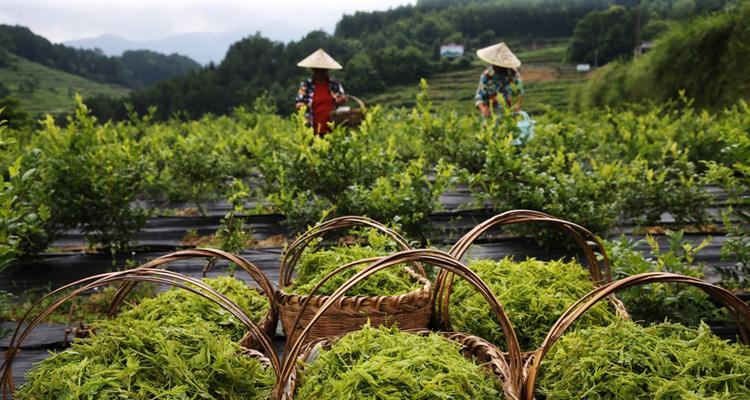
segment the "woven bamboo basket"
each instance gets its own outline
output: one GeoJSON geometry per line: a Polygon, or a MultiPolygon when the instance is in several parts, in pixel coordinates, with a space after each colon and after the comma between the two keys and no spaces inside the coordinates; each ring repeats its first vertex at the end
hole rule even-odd
{"type": "MultiPolygon", "coordinates": [[[[472,271],[447,253],[436,250],[409,250],[381,258],[364,269],[345,283],[319,307],[296,341],[287,344],[279,380],[274,391],[275,398],[285,400],[293,400],[296,390],[298,373],[304,373],[302,365],[321,347],[328,348],[341,336],[325,338],[310,342],[307,338],[314,330],[316,324],[320,323],[350,288],[378,271],[406,262],[420,262],[451,271],[465,279],[477,289],[487,301],[495,315],[506,337],[508,349],[504,352],[488,342],[478,337],[458,332],[446,332],[440,333],[447,339],[457,342],[462,346],[464,355],[485,366],[490,374],[498,379],[503,388],[506,399],[518,399],[520,394],[522,363],[520,349],[511,324],[502,307],[484,282],[472,271]]],[[[423,329],[401,329],[412,334],[426,335],[431,331],[423,329]]],[[[333,271],[332,275],[341,271],[333,271]]],[[[309,306],[308,301],[303,307],[309,306]]]]}
{"type": "Polygon", "coordinates": [[[20,352],[21,346],[35,328],[48,316],[57,309],[66,301],[74,298],[85,292],[97,288],[119,283],[126,283],[149,282],[180,288],[204,297],[226,310],[242,322],[257,339],[263,352],[245,348],[244,355],[258,359],[262,364],[272,368],[278,378],[280,370],[280,363],[272,344],[271,340],[255,322],[243,312],[241,308],[230,300],[199,280],[186,277],[170,271],[147,269],[140,268],[117,272],[95,275],[66,285],[49,293],[32,305],[18,324],[13,334],[1,368],[0,382],[2,386],[3,400],[11,400],[15,391],[12,369],[13,360],[17,357],[20,352]],[[60,296],[56,301],[36,314],[31,313],[46,300],[60,296]],[[30,321],[24,328],[23,324],[28,320],[30,321]],[[34,314],[34,318],[28,319],[34,314]]]}
{"type": "Polygon", "coordinates": [[[330,120],[335,126],[356,127],[360,125],[366,114],[366,105],[360,98],[348,95],[347,98],[352,100],[357,104],[358,108],[352,108],[346,111],[339,111],[335,110],[330,113],[330,120]]]}
{"type": "MultiPolygon", "coordinates": [[[[460,261],[477,238],[487,231],[495,227],[521,223],[544,223],[567,234],[573,238],[578,245],[587,264],[592,281],[598,286],[611,282],[611,270],[608,256],[601,241],[592,233],[586,229],[574,223],[554,218],[550,214],[529,210],[513,210],[496,215],[479,224],[459,239],[448,253],[460,261]],[[603,258],[600,266],[595,253],[589,241],[595,245],[603,258]]],[[[436,310],[434,316],[434,323],[443,329],[448,331],[452,330],[450,319],[450,299],[453,283],[453,273],[447,270],[441,270],[435,282],[436,294],[436,310]]],[[[608,297],[617,314],[624,318],[630,318],[622,302],[613,295],[608,297]]]]}
{"type": "MultiPolygon", "coordinates": [[[[170,253],[153,260],[138,267],[143,269],[156,268],[166,268],[172,263],[191,259],[202,258],[210,259],[203,271],[204,278],[218,260],[225,260],[238,266],[249,275],[252,280],[258,284],[257,291],[269,299],[269,312],[259,321],[255,321],[267,336],[271,337],[275,336],[278,318],[278,308],[274,299],[275,288],[271,282],[259,268],[240,256],[216,249],[204,248],[197,248],[170,253]]],[[[118,308],[137,282],[124,282],[120,286],[109,308],[109,315],[112,316],[116,314],[118,308]]],[[[249,330],[240,343],[246,348],[257,349],[260,344],[249,330]]]]}
{"type": "Polygon", "coordinates": [[[650,272],[631,276],[602,286],[586,295],[564,313],[551,328],[541,346],[526,362],[524,369],[523,400],[535,400],[535,387],[542,361],[551,348],[564,333],[573,324],[588,310],[600,301],[608,298],[617,291],[636,286],[655,283],[679,283],[691,285],[699,288],[708,294],[716,302],[725,306],[731,311],[740,330],[741,339],[746,345],[750,345],[750,306],[728,290],[719,287],[697,278],[677,274],[661,272],[650,272]]]}
{"type": "MultiPolygon", "coordinates": [[[[408,274],[421,284],[420,288],[405,294],[396,295],[367,297],[363,296],[341,296],[306,336],[306,340],[334,337],[358,329],[369,321],[372,325],[391,325],[396,323],[404,329],[424,329],[429,326],[432,309],[432,286],[419,262],[413,262],[409,267],[405,267],[408,274]]],[[[284,288],[290,285],[294,268],[310,242],[330,232],[355,227],[368,227],[376,229],[391,238],[403,250],[410,250],[409,244],[396,232],[369,218],[354,216],[347,216],[333,219],[318,225],[301,236],[291,244],[282,258],[280,266],[279,288],[276,294],[276,299],[284,332],[289,342],[297,341],[296,331],[307,325],[320,308],[331,297],[326,295],[301,295],[285,292],[284,288]],[[308,302],[308,307],[302,308],[303,302],[308,302]]],[[[364,259],[339,267],[338,271],[373,262],[373,259],[364,259]]],[[[323,282],[319,282],[316,291],[323,282]]]]}

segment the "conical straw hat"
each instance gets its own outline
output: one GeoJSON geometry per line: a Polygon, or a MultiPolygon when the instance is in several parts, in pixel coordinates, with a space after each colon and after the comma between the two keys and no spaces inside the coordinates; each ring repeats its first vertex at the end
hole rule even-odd
{"type": "Polygon", "coordinates": [[[316,51],[309,56],[298,63],[297,66],[305,68],[332,69],[342,69],[342,66],[321,48],[316,51]]]}
{"type": "Polygon", "coordinates": [[[491,64],[506,68],[517,68],[521,66],[521,62],[513,53],[504,42],[502,42],[497,44],[477,50],[476,54],[481,59],[491,64]]]}

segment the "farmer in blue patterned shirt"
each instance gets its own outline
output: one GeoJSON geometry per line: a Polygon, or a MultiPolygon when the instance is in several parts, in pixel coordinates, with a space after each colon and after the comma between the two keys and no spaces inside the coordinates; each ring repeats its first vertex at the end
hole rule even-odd
{"type": "Polygon", "coordinates": [[[490,117],[494,109],[496,113],[503,107],[511,108],[514,112],[520,111],[525,92],[521,78],[517,70],[522,64],[505,43],[501,43],[478,50],[477,54],[479,58],[491,64],[481,75],[475,97],[475,105],[483,117],[490,117]]]}
{"type": "Polygon", "coordinates": [[[328,76],[328,69],[342,69],[341,65],[326,53],[322,48],[298,63],[298,66],[312,69],[313,77],[302,82],[295,100],[296,109],[304,108],[306,117],[308,121],[308,125],[313,127],[313,133],[320,135],[330,132],[331,128],[329,122],[331,113],[337,106],[347,102],[343,87],[336,81],[328,76]]]}

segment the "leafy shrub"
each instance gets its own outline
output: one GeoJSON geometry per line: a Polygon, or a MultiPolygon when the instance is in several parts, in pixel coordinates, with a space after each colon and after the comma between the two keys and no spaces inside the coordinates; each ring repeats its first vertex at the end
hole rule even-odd
{"type": "MultiPolygon", "coordinates": [[[[716,308],[703,291],[689,286],[664,283],[632,287],[619,292],[617,296],[622,300],[631,316],[634,320],[655,323],[671,321],[691,326],[698,326],[703,320],[714,322],[726,320],[728,316],[726,310],[716,308]]],[[[623,238],[617,241],[604,241],[613,269],[613,279],[621,279],[632,275],[649,272],[671,272],[700,278],[704,278],[703,265],[695,262],[695,255],[711,241],[707,239],[695,246],[685,241],[683,231],[666,233],[669,240],[668,249],[662,250],[654,237],[648,235],[646,240],[653,253],[653,257],[647,257],[635,248],[643,243],[640,241],[636,242],[623,238]]]]}
{"type": "MultiPolygon", "coordinates": [[[[563,312],[595,287],[586,269],[577,263],[557,261],[547,262],[531,259],[517,263],[508,257],[500,261],[488,260],[472,260],[468,266],[485,281],[504,308],[515,328],[522,350],[534,350],[539,347],[550,328],[563,312]]],[[[457,279],[452,293],[450,305],[451,322],[455,330],[474,334],[502,347],[505,342],[499,326],[484,298],[471,286],[463,280],[457,279]]],[[[589,326],[613,321],[616,317],[612,309],[603,303],[593,308],[576,327],[589,326]]]]}
{"type": "Polygon", "coordinates": [[[675,324],[659,324],[644,328],[630,321],[619,321],[605,327],[594,327],[565,334],[552,348],[542,365],[541,379],[536,393],[543,399],[578,399],[582,398],[611,399],[697,398],[726,399],[742,399],[750,396],[750,348],[740,344],[730,344],[713,335],[706,324],[694,329],[675,324]]]}
{"type": "Polygon", "coordinates": [[[118,398],[139,399],[167,398],[172,399],[191,398],[214,399],[268,399],[274,380],[273,373],[254,359],[244,355],[239,345],[222,335],[215,335],[207,322],[197,320],[186,326],[163,324],[153,320],[141,321],[133,319],[101,321],[96,324],[98,333],[88,338],[75,341],[70,349],[55,354],[41,362],[28,374],[27,381],[19,390],[16,396],[20,400],[43,399],[118,398]]]}
{"type": "Polygon", "coordinates": [[[476,399],[503,398],[497,382],[490,378],[487,371],[462,355],[460,346],[434,333],[424,336],[401,332],[395,327],[384,327],[374,328],[367,325],[360,330],[348,334],[333,344],[330,350],[323,350],[317,358],[306,365],[298,389],[296,398],[303,399],[331,398],[340,399],[382,398],[395,399],[476,399]]]}
{"type": "Polygon", "coordinates": [[[99,243],[114,250],[123,249],[129,246],[134,236],[145,223],[146,211],[133,203],[143,187],[147,167],[137,143],[105,125],[98,126],[95,119],[88,115],[88,109],[78,99],[79,105],[74,117],[69,118],[66,128],[57,127],[50,116],[44,122],[44,128],[39,134],[39,141],[44,144],[41,159],[41,193],[46,197],[44,202],[51,210],[48,233],[53,237],[65,230],[79,227],[91,243],[99,243]]]}
{"type": "MultiPolygon", "coordinates": [[[[90,323],[103,319],[108,318],[108,311],[117,289],[117,284],[101,288],[96,288],[90,293],[66,301],[44,320],[48,322],[63,324],[90,323]]],[[[42,295],[38,290],[30,290],[15,298],[7,292],[7,307],[0,307],[0,321],[19,321],[27,311],[42,295]],[[10,307],[11,301],[15,305],[10,307]]],[[[143,299],[155,296],[157,288],[152,284],[144,283],[136,286],[125,298],[119,309],[122,312],[140,303],[143,299]]],[[[52,305],[58,298],[47,298],[35,309],[37,312],[52,305]]],[[[45,294],[50,290],[44,289],[45,294]]]]}
{"type": "Polygon", "coordinates": [[[17,259],[45,247],[47,242],[47,234],[44,228],[50,217],[49,208],[43,204],[35,204],[29,189],[38,174],[36,169],[32,168],[23,170],[22,158],[18,158],[8,171],[8,181],[0,173],[0,271],[17,259]]]}

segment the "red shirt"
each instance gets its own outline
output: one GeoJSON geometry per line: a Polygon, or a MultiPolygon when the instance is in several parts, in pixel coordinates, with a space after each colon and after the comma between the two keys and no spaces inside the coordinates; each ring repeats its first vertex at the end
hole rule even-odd
{"type": "Polygon", "coordinates": [[[321,82],[316,82],[315,87],[312,104],[313,112],[313,128],[315,133],[321,134],[330,132],[330,128],[328,124],[330,117],[330,113],[334,110],[335,102],[333,95],[329,92],[329,85],[321,82]]]}

